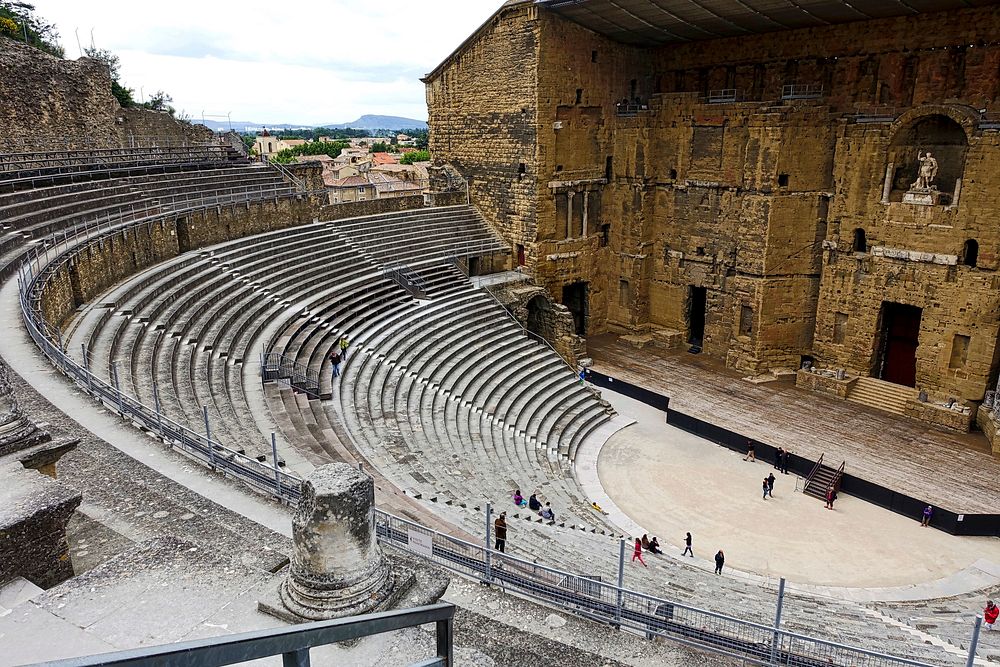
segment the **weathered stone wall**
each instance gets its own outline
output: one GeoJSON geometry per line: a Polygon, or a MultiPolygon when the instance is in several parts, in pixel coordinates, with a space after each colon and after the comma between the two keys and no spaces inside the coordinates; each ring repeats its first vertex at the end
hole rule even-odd
{"type": "Polygon", "coordinates": [[[546,11],[511,2],[427,79],[433,156],[493,180],[477,184],[480,199],[500,202],[483,211],[508,237],[525,240],[530,273],[558,301],[567,285],[587,283],[587,332],[690,331],[691,288],[706,289],[704,351],[745,372],[798,366],[803,357],[815,355],[818,363],[866,376],[875,372],[881,302],[896,301],[924,308],[917,359],[917,387],[976,401],[997,375],[999,315],[995,273],[1000,263],[1000,239],[990,215],[998,210],[1000,135],[981,123],[980,109],[995,110],[1000,99],[1000,13],[990,7],[645,49],[617,44],[546,11]],[[473,148],[496,141],[503,147],[519,121],[498,114],[502,128],[478,121],[481,107],[533,97],[536,105],[524,111],[535,122],[517,149],[537,155],[525,170],[536,182],[533,201],[511,195],[512,174],[491,170],[492,158],[473,148]],[[902,203],[903,192],[915,178],[917,150],[934,149],[940,160],[941,206],[922,207],[902,203]],[[786,84],[823,86],[817,99],[782,100],[786,84]],[[964,243],[971,238],[979,244],[978,265],[961,266],[964,243]],[[873,251],[853,254],[853,229],[864,228],[873,251]],[[626,116],[615,103],[636,98],[644,107],[626,116]],[[735,99],[719,104],[710,92],[735,89],[735,99]],[[500,73],[495,64],[509,65],[512,49],[530,52],[500,73]],[[520,217],[496,213],[516,205],[520,217]],[[475,127],[476,138],[464,137],[465,127],[475,127]],[[952,134],[933,135],[947,125],[952,134]],[[448,84],[454,98],[441,96],[448,84]],[[921,252],[951,257],[923,258],[921,252]],[[885,198],[887,167],[892,174],[885,198]]]}
{"type": "Polygon", "coordinates": [[[139,108],[119,109],[118,113],[121,139],[123,145],[130,145],[130,141],[152,139],[167,142],[202,142],[211,140],[214,135],[213,131],[203,125],[179,120],[166,112],[139,108]]]}
{"type": "Polygon", "coordinates": [[[97,61],[85,58],[75,61],[62,60],[19,42],[0,37],[0,151],[15,151],[22,142],[56,142],[74,144],[86,139],[97,145],[114,145],[120,141],[120,129],[116,119],[121,107],[111,93],[111,79],[107,68],[97,61]]]}
{"type": "Polygon", "coordinates": [[[440,110],[429,122],[429,145],[433,156],[443,156],[468,181],[471,201],[508,243],[525,245],[529,261],[534,262],[536,192],[539,180],[536,150],[536,109],[537,9],[529,2],[519,1],[508,4],[481,29],[474,43],[441,66],[426,79],[428,107],[440,110]]]}
{"type": "Polygon", "coordinates": [[[16,577],[22,577],[42,588],[49,588],[73,576],[73,569],[66,537],[66,524],[82,500],[81,493],[36,471],[23,468],[20,463],[13,462],[0,466],[0,584],[16,577]]]}
{"type": "Polygon", "coordinates": [[[101,62],[91,59],[63,60],[16,41],[0,36],[0,151],[23,151],[26,143],[32,150],[45,146],[79,148],[129,145],[137,140],[153,138],[162,141],[188,142],[209,140],[213,134],[206,126],[182,122],[166,113],[137,108],[123,110],[111,92],[110,72],[101,62]]]}

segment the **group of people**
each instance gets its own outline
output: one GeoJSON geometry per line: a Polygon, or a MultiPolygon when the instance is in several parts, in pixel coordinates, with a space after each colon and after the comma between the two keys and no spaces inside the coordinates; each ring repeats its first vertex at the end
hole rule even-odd
{"type": "MultiPolygon", "coordinates": [[[[789,460],[791,456],[791,452],[780,446],[775,452],[774,456],[773,465],[774,469],[778,470],[784,474],[788,474],[789,460]]],[[[755,442],[751,439],[747,439],[746,447],[747,452],[743,459],[745,461],[756,462],[755,449],[755,442]]]]}
{"type": "Polygon", "coordinates": [[[530,510],[537,513],[543,519],[547,521],[555,521],[555,515],[550,503],[546,502],[543,506],[537,498],[537,493],[532,493],[527,500],[522,496],[521,492],[518,488],[511,497],[516,507],[526,507],[530,510]]]}
{"type": "Polygon", "coordinates": [[[349,346],[349,338],[344,334],[333,347],[329,355],[329,359],[331,363],[331,370],[333,379],[339,377],[340,371],[340,364],[346,362],[347,358],[347,353],[349,346]]]}

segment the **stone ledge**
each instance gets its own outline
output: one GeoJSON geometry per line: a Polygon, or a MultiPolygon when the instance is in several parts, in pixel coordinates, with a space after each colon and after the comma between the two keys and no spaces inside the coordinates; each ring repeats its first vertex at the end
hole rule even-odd
{"type": "Polygon", "coordinates": [[[1000,455],[1000,421],[987,409],[980,408],[976,412],[976,416],[975,423],[982,431],[990,443],[994,455],[1000,455]]]}
{"type": "Polygon", "coordinates": [[[967,433],[971,430],[977,411],[975,406],[966,412],[955,410],[933,403],[914,400],[908,400],[904,409],[905,416],[930,424],[963,433],[967,433]]]}
{"type": "Polygon", "coordinates": [[[800,369],[796,371],[796,386],[802,388],[839,397],[845,400],[858,377],[848,377],[842,380],[821,374],[800,369]]]}

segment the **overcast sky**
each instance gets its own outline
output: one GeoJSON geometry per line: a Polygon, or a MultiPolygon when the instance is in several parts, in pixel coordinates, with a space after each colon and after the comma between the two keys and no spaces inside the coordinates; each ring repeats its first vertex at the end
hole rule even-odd
{"type": "Polygon", "coordinates": [[[106,0],[34,0],[38,15],[57,25],[69,59],[79,57],[76,29],[82,46],[90,45],[92,28],[95,46],[114,51],[122,60],[122,79],[138,96],[162,89],[173,95],[175,107],[194,117],[232,113],[232,120],[312,124],[352,121],[364,113],[395,115],[425,120],[427,116],[423,85],[418,79],[436,66],[502,4],[502,0],[328,0],[309,2],[261,2],[257,0],[171,0],[166,2],[106,0]]]}

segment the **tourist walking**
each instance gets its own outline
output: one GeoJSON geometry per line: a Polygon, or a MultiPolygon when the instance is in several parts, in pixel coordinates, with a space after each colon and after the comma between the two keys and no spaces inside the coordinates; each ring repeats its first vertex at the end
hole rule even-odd
{"type": "Polygon", "coordinates": [[[928,505],[923,509],[922,514],[921,527],[928,527],[933,514],[933,510],[932,506],[928,505]]]}
{"type": "Polygon", "coordinates": [[[502,512],[498,518],[494,521],[495,543],[495,550],[502,553],[505,552],[505,548],[507,532],[506,513],[502,512]]]}
{"type": "Polygon", "coordinates": [[[746,461],[748,460],[755,463],[755,445],[752,439],[747,439],[747,453],[743,460],[746,461]]]}
{"type": "Polygon", "coordinates": [[[768,478],[764,477],[762,483],[763,499],[767,499],[769,493],[769,489],[768,478]]]}
{"type": "Polygon", "coordinates": [[[992,600],[988,600],[985,609],[984,607],[983,617],[987,630],[993,630],[1000,615],[1000,608],[992,600]]]}
{"type": "Polygon", "coordinates": [[[832,484],[827,488],[826,497],[826,503],[825,508],[832,510],[834,503],[837,498],[837,494],[832,484]]]}
{"type": "Polygon", "coordinates": [[[788,470],[789,460],[791,454],[789,450],[784,450],[782,455],[781,464],[781,472],[784,474],[788,474],[788,470]]]}
{"type": "Polygon", "coordinates": [[[784,449],[780,446],[776,451],[774,455],[774,468],[780,470],[784,454],[784,449]]]}
{"type": "Polygon", "coordinates": [[[766,479],[767,481],[767,495],[773,498],[773,488],[776,477],[771,472],[766,479]]]}
{"type": "Polygon", "coordinates": [[[633,556],[632,557],[633,564],[637,558],[644,567],[648,567],[647,566],[642,556],[642,544],[640,539],[636,538],[635,540],[633,556]]]}
{"type": "Polygon", "coordinates": [[[340,371],[339,367],[341,362],[341,357],[339,353],[334,349],[331,353],[329,358],[330,358],[332,369],[332,378],[336,378],[339,377],[340,371]]]}
{"type": "Polygon", "coordinates": [[[684,552],[683,551],[682,556],[689,555],[693,558],[692,541],[692,536],[690,532],[686,532],[685,544],[686,544],[684,552]]]}
{"type": "Polygon", "coordinates": [[[346,362],[347,358],[347,352],[349,345],[349,340],[346,335],[342,335],[339,341],[339,346],[341,351],[341,355],[342,361],[346,362]]]}
{"type": "Polygon", "coordinates": [[[725,560],[724,552],[720,549],[715,556],[715,574],[721,575],[723,568],[725,560]]]}

